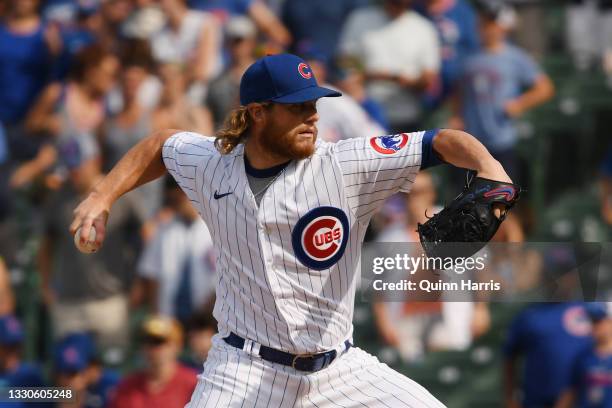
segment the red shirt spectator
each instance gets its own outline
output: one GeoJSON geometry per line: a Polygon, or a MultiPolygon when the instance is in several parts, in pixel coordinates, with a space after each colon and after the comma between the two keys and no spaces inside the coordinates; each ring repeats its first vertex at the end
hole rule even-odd
{"type": "Polygon", "coordinates": [[[159,316],[151,316],[144,321],[142,329],[142,350],[146,365],[144,370],[128,377],[119,384],[109,406],[115,408],[182,408],[189,402],[197,382],[197,372],[180,364],[177,358],[183,343],[182,327],[174,318],[159,316]]]}
{"type": "Polygon", "coordinates": [[[183,407],[190,399],[197,382],[197,371],[178,364],[172,377],[167,383],[160,385],[150,383],[146,373],[142,372],[134,374],[130,376],[120,383],[110,405],[111,408],[164,408],[183,407]]]}

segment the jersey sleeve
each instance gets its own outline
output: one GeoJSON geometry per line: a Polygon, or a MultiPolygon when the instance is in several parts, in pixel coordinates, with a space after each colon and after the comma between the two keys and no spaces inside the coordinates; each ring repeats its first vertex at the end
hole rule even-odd
{"type": "Polygon", "coordinates": [[[409,192],[419,170],[441,163],[433,151],[432,142],[438,132],[437,129],[419,132],[351,139],[341,141],[335,144],[333,149],[343,177],[345,192],[352,210],[358,218],[367,217],[375,212],[383,204],[384,200],[398,191],[409,192]]]}
{"type": "Polygon", "coordinates": [[[164,163],[168,171],[173,177],[192,202],[199,203],[197,184],[197,177],[198,169],[205,165],[208,159],[216,154],[212,138],[208,138],[199,134],[191,132],[179,132],[167,139],[163,146],[162,154],[164,163]]]}

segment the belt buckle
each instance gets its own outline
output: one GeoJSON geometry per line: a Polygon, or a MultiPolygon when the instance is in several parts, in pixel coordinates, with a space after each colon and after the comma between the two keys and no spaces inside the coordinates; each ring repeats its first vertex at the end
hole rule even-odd
{"type": "Polygon", "coordinates": [[[299,369],[295,367],[296,362],[298,358],[311,358],[311,359],[316,355],[318,354],[314,353],[310,353],[308,354],[303,354],[297,355],[297,354],[293,357],[291,365],[292,368],[299,370],[299,369]]]}

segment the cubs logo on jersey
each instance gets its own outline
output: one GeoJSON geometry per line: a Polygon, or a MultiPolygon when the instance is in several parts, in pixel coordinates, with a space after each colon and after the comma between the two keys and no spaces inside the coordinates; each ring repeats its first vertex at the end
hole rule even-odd
{"type": "Polygon", "coordinates": [[[324,206],[313,209],[299,219],[292,233],[292,245],[296,256],[302,264],[312,269],[319,270],[327,269],[337,263],[344,253],[348,240],[349,230],[348,219],[346,215],[341,209],[328,206],[324,206]]]}
{"type": "Polygon", "coordinates": [[[397,153],[401,150],[408,144],[409,137],[406,133],[392,135],[378,136],[370,138],[370,146],[378,153],[382,155],[392,155],[397,153]]]}

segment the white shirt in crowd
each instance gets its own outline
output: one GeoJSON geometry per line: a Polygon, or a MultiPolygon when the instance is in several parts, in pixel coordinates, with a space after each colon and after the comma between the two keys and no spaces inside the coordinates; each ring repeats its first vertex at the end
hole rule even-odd
{"type": "Polygon", "coordinates": [[[148,243],[144,250],[138,265],[138,274],[142,277],[157,281],[159,286],[158,299],[158,309],[161,314],[175,316],[175,298],[181,282],[184,265],[189,257],[192,266],[190,287],[191,291],[192,306],[196,308],[206,304],[214,294],[216,281],[215,272],[215,253],[211,236],[204,222],[199,218],[190,225],[175,217],[168,222],[161,225],[153,239],[148,243]]]}
{"type": "Polygon", "coordinates": [[[362,52],[367,71],[374,72],[385,72],[393,74],[400,74],[412,78],[417,78],[426,71],[438,71],[440,67],[440,51],[438,35],[432,23],[414,11],[408,11],[380,29],[367,32],[363,37],[362,52]]]}
{"type": "MultiPolygon", "coordinates": [[[[387,132],[373,120],[369,116],[365,110],[351,97],[345,93],[341,97],[333,98],[322,98],[317,102],[317,106],[320,119],[317,123],[319,137],[323,140],[331,142],[353,138],[368,137],[383,135],[387,132]]],[[[333,89],[336,89],[328,83],[323,86],[333,89]]]]}

